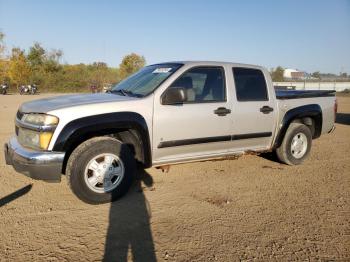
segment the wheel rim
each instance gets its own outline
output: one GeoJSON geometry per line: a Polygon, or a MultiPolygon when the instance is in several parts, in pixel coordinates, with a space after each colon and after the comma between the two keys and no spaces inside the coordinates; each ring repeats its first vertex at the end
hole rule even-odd
{"type": "Polygon", "coordinates": [[[89,188],[93,191],[97,193],[104,193],[109,192],[115,189],[121,182],[124,176],[125,171],[123,163],[120,158],[116,155],[108,153],[104,153],[96,156],[90,160],[85,169],[84,178],[85,182],[89,188]]]}
{"type": "Polygon", "coordinates": [[[293,156],[294,157],[298,159],[302,158],[305,154],[307,150],[308,144],[307,138],[305,134],[303,133],[298,133],[293,137],[291,145],[291,153],[293,156]]]}

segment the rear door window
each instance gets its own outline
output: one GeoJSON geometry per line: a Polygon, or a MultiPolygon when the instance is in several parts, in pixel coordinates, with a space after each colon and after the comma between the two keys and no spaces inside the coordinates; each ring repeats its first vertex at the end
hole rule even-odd
{"type": "Polygon", "coordinates": [[[238,68],[233,68],[233,72],[235,84],[237,100],[242,102],[247,101],[267,101],[268,99],[267,88],[265,78],[263,73],[261,70],[248,68],[244,68],[236,67],[238,68]]]}

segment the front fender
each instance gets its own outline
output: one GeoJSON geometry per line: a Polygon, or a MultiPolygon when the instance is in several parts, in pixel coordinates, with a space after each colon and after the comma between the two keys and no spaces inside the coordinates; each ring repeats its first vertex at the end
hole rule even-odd
{"type": "Polygon", "coordinates": [[[150,166],[152,161],[151,158],[151,150],[149,133],[147,124],[145,120],[140,114],[133,112],[119,112],[113,113],[102,114],[80,118],[69,122],[62,130],[58,136],[56,141],[53,147],[53,151],[66,152],[71,152],[77,146],[84,141],[94,136],[101,136],[110,134],[125,130],[132,129],[136,130],[140,134],[142,141],[142,146],[144,162],[145,166],[150,166]]]}

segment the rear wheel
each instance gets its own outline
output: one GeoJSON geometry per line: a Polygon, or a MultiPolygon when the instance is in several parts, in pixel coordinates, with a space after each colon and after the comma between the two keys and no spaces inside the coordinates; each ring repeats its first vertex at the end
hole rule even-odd
{"type": "Polygon", "coordinates": [[[289,165],[298,165],[302,163],[309,155],[312,143],[312,136],[310,128],[303,124],[299,123],[291,123],[288,128],[282,143],[280,147],[276,149],[276,154],[280,161],[289,165]]]}
{"type": "Polygon", "coordinates": [[[87,203],[93,204],[97,204],[115,201],[126,193],[131,186],[134,176],[136,163],[134,157],[126,144],[122,144],[119,140],[109,137],[98,137],[87,140],[76,148],[72,153],[68,161],[66,171],[68,182],[73,192],[78,198],[87,203]]]}

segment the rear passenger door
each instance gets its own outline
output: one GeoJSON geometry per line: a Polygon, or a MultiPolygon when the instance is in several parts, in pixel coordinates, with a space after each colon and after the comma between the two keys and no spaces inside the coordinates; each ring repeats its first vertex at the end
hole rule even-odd
{"type": "Polygon", "coordinates": [[[268,84],[266,80],[265,74],[262,70],[254,68],[235,67],[232,68],[233,80],[235,92],[233,92],[235,96],[233,107],[232,120],[232,134],[233,134],[230,151],[269,149],[272,142],[273,132],[275,129],[275,117],[277,108],[275,108],[275,96],[269,93],[268,84]]]}

